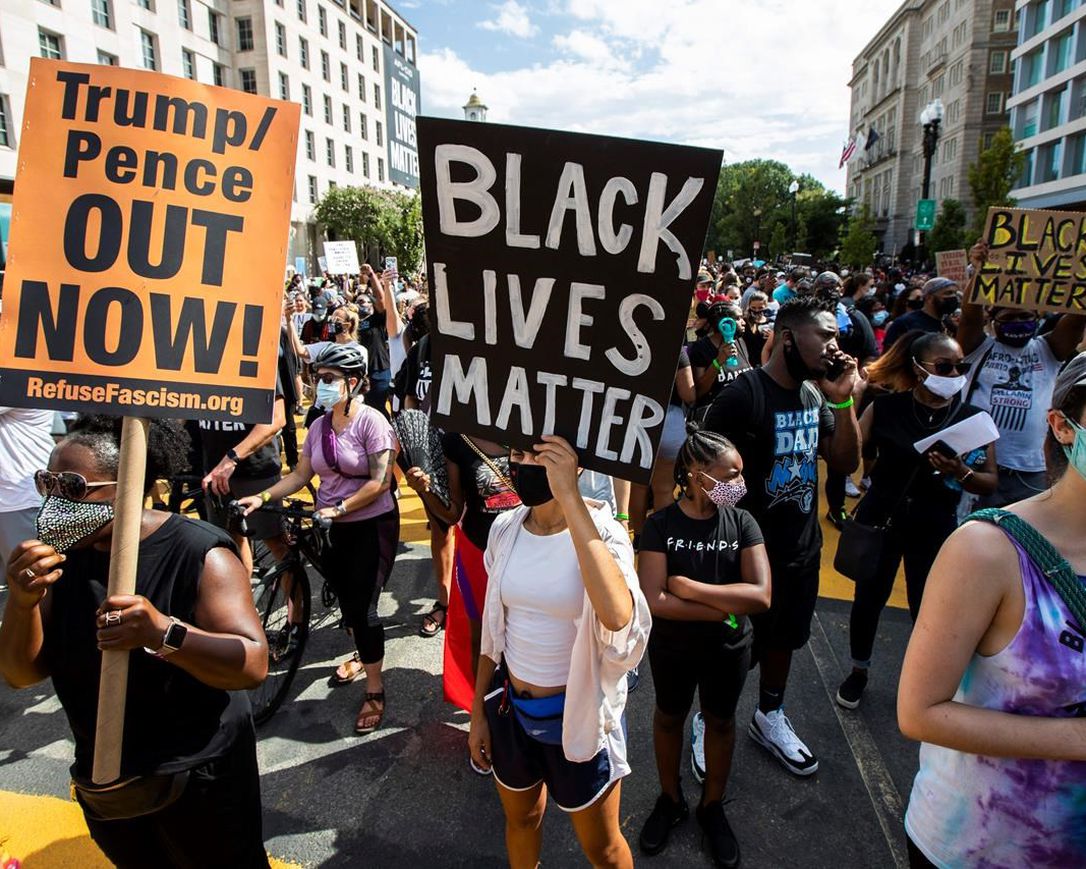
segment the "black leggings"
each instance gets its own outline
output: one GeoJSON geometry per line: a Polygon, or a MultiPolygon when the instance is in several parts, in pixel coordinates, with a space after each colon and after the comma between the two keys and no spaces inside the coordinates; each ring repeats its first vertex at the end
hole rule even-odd
{"type": "Polygon", "coordinates": [[[192,771],[186,789],[178,800],[165,809],[150,815],[126,820],[102,821],[86,818],[91,837],[111,862],[122,869],[141,869],[152,866],[168,869],[219,869],[266,869],[269,865],[262,838],[262,811],[254,732],[250,721],[226,755],[192,771]]]}
{"type": "Polygon", "coordinates": [[[844,509],[846,496],[845,490],[847,475],[831,471],[827,471],[825,479],[825,494],[827,506],[830,513],[837,515],[844,509]]]}
{"type": "Polygon", "coordinates": [[[330,534],[330,546],[324,556],[325,575],[336,593],[345,624],[351,629],[361,662],[365,664],[377,663],[384,658],[384,628],[377,612],[378,599],[394,565],[399,535],[399,514],[395,508],[383,515],[359,521],[333,523],[330,534]]]}
{"type": "MultiPolygon", "coordinates": [[[[910,614],[915,623],[928,574],[942,545],[956,527],[956,516],[944,508],[918,502],[908,502],[897,514],[886,536],[882,557],[873,578],[856,584],[850,619],[850,651],[854,663],[870,662],[880,615],[890,597],[899,566],[904,562],[907,595],[910,614]]],[[[869,498],[865,498],[857,512],[857,520],[865,524],[879,524],[886,518],[872,504],[869,498]]]]}
{"type": "Polygon", "coordinates": [[[910,869],[934,869],[935,864],[928,859],[910,837],[906,837],[909,862],[910,869]]]}

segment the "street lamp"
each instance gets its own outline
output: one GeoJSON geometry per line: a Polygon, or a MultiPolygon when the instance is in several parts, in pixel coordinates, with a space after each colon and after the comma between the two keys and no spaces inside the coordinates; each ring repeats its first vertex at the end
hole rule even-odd
{"type": "Polygon", "coordinates": [[[792,252],[795,253],[797,246],[797,196],[799,189],[799,185],[798,180],[793,180],[787,191],[791,194],[791,242],[792,252]]]}
{"type": "Polygon", "coordinates": [[[754,247],[752,259],[757,259],[758,248],[760,247],[760,242],[759,238],[760,230],[760,220],[762,213],[762,209],[759,207],[755,207],[752,213],[755,221],[754,236],[754,247]]]}
{"type": "MultiPolygon", "coordinates": [[[[931,177],[932,159],[936,151],[939,135],[939,129],[944,116],[944,107],[941,99],[937,98],[927,104],[921,113],[920,120],[923,128],[922,149],[924,160],[924,168],[921,199],[929,199],[931,177]]],[[[921,233],[918,255],[923,251],[923,233],[921,233]]],[[[922,256],[921,263],[925,260],[927,256],[922,256]]]]}

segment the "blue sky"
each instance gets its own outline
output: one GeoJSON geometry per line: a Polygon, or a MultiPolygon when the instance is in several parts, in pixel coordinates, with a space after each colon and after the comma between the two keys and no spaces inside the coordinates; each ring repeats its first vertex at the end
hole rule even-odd
{"type": "Polygon", "coordinates": [[[846,174],[836,168],[848,125],[850,64],[899,4],[898,0],[512,0],[400,0],[393,5],[419,30],[423,114],[462,118],[461,107],[475,87],[488,106],[491,121],[677,142],[723,148],[728,163],[758,157],[782,160],[798,172],[810,172],[828,186],[842,191],[846,174]]]}

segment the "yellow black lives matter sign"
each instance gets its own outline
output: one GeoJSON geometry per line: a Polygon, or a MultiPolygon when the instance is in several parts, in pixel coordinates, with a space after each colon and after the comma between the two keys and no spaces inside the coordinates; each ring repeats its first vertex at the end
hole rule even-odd
{"type": "Polygon", "coordinates": [[[277,365],[283,263],[286,257],[300,106],[150,72],[33,59],[31,67],[15,188],[9,255],[0,320],[0,404],[148,416],[270,421],[277,365]]]}

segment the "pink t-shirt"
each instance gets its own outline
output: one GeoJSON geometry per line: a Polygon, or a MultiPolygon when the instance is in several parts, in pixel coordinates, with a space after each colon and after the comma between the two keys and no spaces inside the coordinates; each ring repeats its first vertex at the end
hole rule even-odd
{"type": "MultiPolygon", "coordinates": [[[[380,412],[364,404],[362,408],[342,432],[336,435],[338,471],[326,462],[322,441],[325,427],[330,425],[328,414],[315,421],[309,429],[303,447],[303,454],[310,460],[315,473],[321,478],[317,494],[317,508],[333,506],[341,499],[345,500],[358,491],[369,478],[369,456],[383,451],[396,449],[396,441],[393,428],[380,412]]],[[[390,511],[395,507],[391,491],[386,491],[369,505],[349,513],[336,521],[343,522],[359,521],[375,517],[390,511]]]]}

